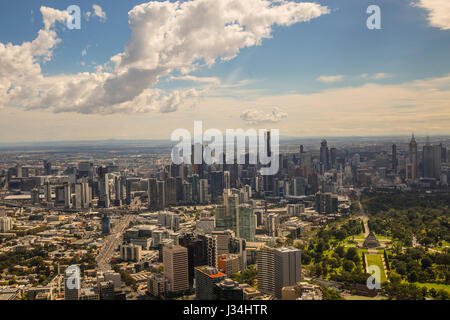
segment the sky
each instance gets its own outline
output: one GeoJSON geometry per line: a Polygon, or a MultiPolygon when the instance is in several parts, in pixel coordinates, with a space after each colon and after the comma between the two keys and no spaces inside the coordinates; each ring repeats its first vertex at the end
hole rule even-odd
{"type": "Polygon", "coordinates": [[[118,139],[169,139],[174,129],[185,128],[193,132],[194,120],[203,120],[203,128],[232,129],[266,128],[279,129],[282,136],[307,137],[405,135],[415,131],[416,135],[450,135],[450,2],[446,0],[322,0],[313,2],[257,0],[130,1],[115,0],[57,1],[23,0],[21,1],[0,1],[0,142],[118,139]],[[376,4],[381,10],[381,29],[370,30],[367,26],[367,7],[376,4]],[[81,8],[81,30],[67,28],[68,7],[75,4],[81,8]]]}

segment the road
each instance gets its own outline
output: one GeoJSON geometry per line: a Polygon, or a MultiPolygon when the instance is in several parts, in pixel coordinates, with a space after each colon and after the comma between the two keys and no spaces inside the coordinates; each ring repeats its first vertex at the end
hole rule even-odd
{"type": "Polygon", "coordinates": [[[121,220],[118,225],[113,228],[113,232],[106,238],[105,243],[102,248],[97,258],[98,271],[107,271],[111,269],[110,262],[115,249],[116,248],[121,237],[126,228],[127,228],[132,220],[136,217],[132,215],[125,215],[121,220]]]}

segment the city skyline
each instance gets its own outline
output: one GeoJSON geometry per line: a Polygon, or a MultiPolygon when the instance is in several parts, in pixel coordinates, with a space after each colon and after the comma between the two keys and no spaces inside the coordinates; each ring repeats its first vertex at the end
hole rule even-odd
{"type": "Polygon", "coordinates": [[[270,1],[255,0],[239,6],[232,0],[214,1],[197,0],[188,2],[142,1],[87,1],[80,5],[82,13],[81,30],[69,30],[64,27],[69,0],[57,4],[41,1],[1,4],[2,11],[11,13],[2,18],[0,36],[0,142],[28,142],[121,139],[169,140],[172,132],[178,128],[191,128],[195,120],[202,120],[208,128],[280,128],[280,135],[290,137],[409,136],[413,131],[418,136],[447,135],[450,118],[450,65],[448,61],[450,50],[450,9],[440,2],[430,0],[389,2],[380,0],[382,30],[369,30],[366,25],[368,1],[345,3],[324,0],[307,3],[288,1],[272,6],[270,1]],[[175,43],[181,43],[183,55],[176,48],[175,43]],[[212,39],[207,42],[198,41],[203,38],[212,39]]]}

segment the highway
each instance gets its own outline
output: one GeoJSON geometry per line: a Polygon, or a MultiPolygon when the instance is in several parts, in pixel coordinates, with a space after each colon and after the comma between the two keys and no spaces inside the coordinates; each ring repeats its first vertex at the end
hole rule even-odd
{"type": "Polygon", "coordinates": [[[115,249],[119,243],[118,243],[125,230],[129,225],[132,220],[136,217],[132,215],[125,215],[121,220],[118,225],[114,226],[112,233],[106,238],[105,243],[102,248],[97,258],[98,271],[107,271],[111,269],[110,262],[115,249]]]}

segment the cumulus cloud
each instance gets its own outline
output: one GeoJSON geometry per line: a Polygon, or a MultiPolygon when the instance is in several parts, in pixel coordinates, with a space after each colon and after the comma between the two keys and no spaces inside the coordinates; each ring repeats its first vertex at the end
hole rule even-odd
{"type": "Polygon", "coordinates": [[[91,16],[97,16],[101,22],[106,22],[107,18],[106,14],[103,10],[101,6],[94,4],[92,8],[94,8],[93,9],[92,13],[91,11],[86,12],[86,20],[90,21],[89,20],[91,16]]]}
{"type": "Polygon", "coordinates": [[[54,112],[103,113],[146,112],[156,110],[163,112],[172,112],[193,101],[183,102],[202,94],[199,90],[179,90],[167,92],[153,88],[161,79],[174,73],[188,75],[200,65],[214,65],[217,61],[233,59],[243,48],[260,45],[264,39],[270,38],[274,26],[289,26],[296,23],[308,21],[330,12],[326,7],[313,3],[299,3],[291,1],[253,0],[196,0],[187,2],[152,1],[134,7],[129,13],[129,23],[133,36],[126,46],[125,51],[111,58],[109,63],[98,67],[95,72],[87,72],[69,75],[45,76],[41,73],[40,59],[46,61],[51,59],[52,51],[60,41],[55,30],[56,23],[65,21],[68,13],[47,7],[41,7],[45,28],[39,31],[38,37],[32,42],[26,42],[20,45],[0,44],[0,106],[19,106],[29,110],[50,110],[54,112]]]}
{"type": "Polygon", "coordinates": [[[420,0],[417,2],[413,2],[412,5],[418,7],[422,8],[428,11],[428,19],[430,26],[438,28],[442,30],[450,30],[450,1],[446,0],[420,0]]]}
{"type": "Polygon", "coordinates": [[[392,77],[392,75],[385,73],[379,73],[375,74],[371,77],[369,78],[371,79],[378,80],[390,78],[392,77]]]}
{"type": "Polygon", "coordinates": [[[287,118],[288,114],[280,110],[280,109],[276,107],[272,109],[271,113],[267,113],[254,109],[247,110],[242,112],[240,118],[249,124],[254,124],[275,123],[279,122],[284,119],[287,118]]]}
{"type": "Polygon", "coordinates": [[[206,83],[217,84],[217,85],[221,83],[221,81],[219,78],[215,77],[200,77],[189,75],[185,75],[183,76],[170,76],[169,80],[182,81],[189,81],[199,83],[206,83]]]}
{"type": "Polygon", "coordinates": [[[325,76],[325,75],[317,78],[316,80],[320,82],[330,84],[328,83],[333,83],[340,82],[344,80],[344,76],[342,75],[333,75],[325,76]]]}

